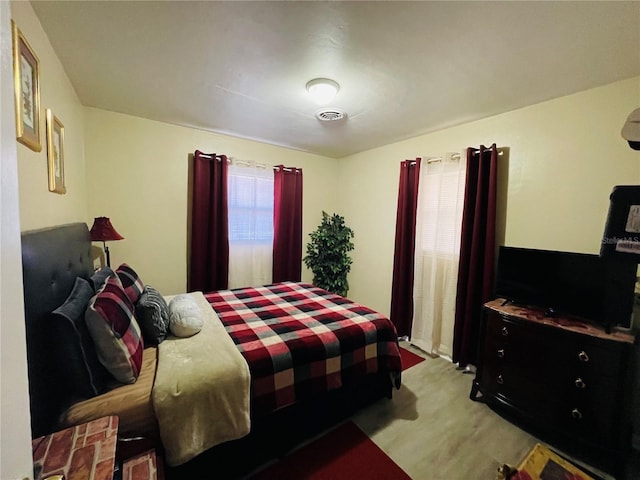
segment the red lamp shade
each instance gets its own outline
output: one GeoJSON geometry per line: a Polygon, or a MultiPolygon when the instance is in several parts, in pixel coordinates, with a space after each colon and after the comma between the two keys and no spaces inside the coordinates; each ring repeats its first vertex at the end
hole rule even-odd
{"type": "Polygon", "coordinates": [[[108,217],[96,217],[90,232],[90,237],[92,241],[102,241],[106,256],[107,264],[110,268],[110,253],[105,241],[111,241],[120,240],[124,239],[115,229],[112,225],[108,217]]]}
{"type": "Polygon", "coordinates": [[[112,225],[108,217],[95,217],[93,225],[90,231],[90,237],[92,241],[111,241],[120,240],[124,239],[115,229],[112,225]]]}

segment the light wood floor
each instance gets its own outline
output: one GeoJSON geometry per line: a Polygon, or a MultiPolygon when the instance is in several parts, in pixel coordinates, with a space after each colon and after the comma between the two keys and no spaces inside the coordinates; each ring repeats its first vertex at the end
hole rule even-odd
{"type": "MultiPolygon", "coordinates": [[[[404,347],[426,358],[426,360],[404,372],[401,389],[394,392],[393,400],[382,400],[358,413],[351,419],[380,447],[415,480],[492,480],[496,478],[498,466],[504,463],[516,465],[539,440],[504,419],[484,404],[470,400],[469,396],[473,375],[463,373],[447,360],[427,357],[419,350],[403,343],[404,347]]],[[[640,472],[637,465],[629,471],[624,480],[640,480],[640,472]]],[[[602,474],[608,480],[614,477],[602,474]]]]}
{"type": "MultiPolygon", "coordinates": [[[[516,467],[537,442],[545,443],[506,420],[482,403],[471,401],[469,395],[474,375],[461,372],[447,360],[440,358],[430,358],[421,351],[402,341],[402,346],[425,358],[422,362],[403,372],[401,390],[394,390],[392,400],[383,399],[358,412],[351,419],[414,480],[496,480],[498,466],[506,463],[516,467]]],[[[640,480],[640,453],[635,451],[624,476],[618,479],[590,467],[605,480],[640,480]]],[[[313,440],[308,438],[299,448],[313,440]]]]}

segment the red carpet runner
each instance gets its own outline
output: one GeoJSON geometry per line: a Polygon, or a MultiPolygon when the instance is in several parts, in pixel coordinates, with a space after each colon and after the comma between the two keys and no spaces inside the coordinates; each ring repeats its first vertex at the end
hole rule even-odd
{"type": "Polygon", "coordinates": [[[408,475],[352,422],[347,422],[254,476],[251,480],[353,480],[357,479],[378,480],[411,480],[408,475]]]}
{"type": "Polygon", "coordinates": [[[402,369],[403,371],[423,361],[424,358],[406,349],[401,347],[400,350],[402,365],[402,369]]]}
{"type": "MultiPolygon", "coordinates": [[[[347,422],[255,475],[251,480],[353,480],[357,479],[378,480],[402,480],[410,478],[398,465],[352,422],[347,422]]],[[[425,359],[404,348],[400,348],[403,371],[423,361],[425,359]]]]}

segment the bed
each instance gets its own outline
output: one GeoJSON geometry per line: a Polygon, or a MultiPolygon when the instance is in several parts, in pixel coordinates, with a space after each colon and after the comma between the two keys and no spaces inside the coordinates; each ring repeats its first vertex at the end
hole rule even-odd
{"type": "MultiPolygon", "coordinates": [[[[178,296],[191,302],[201,324],[197,334],[181,337],[169,335],[157,345],[145,345],[134,353],[139,369],[133,383],[124,385],[103,369],[91,348],[91,333],[83,322],[59,321],[60,305],[68,305],[80,284],[95,282],[88,227],[82,222],[22,233],[23,274],[32,432],[34,437],[112,413],[120,417],[119,435],[124,443],[132,439],[145,439],[166,456],[168,466],[184,473],[197,462],[222,462],[250,448],[266,457],[280,454],[290,446],[274,439],[274,429],[295,443],[297,434],[311,433],[382,397],[392,398],[392,390],[401,386],[401,364],[396,331],[388,319],[375,311],[303,282],[285,282],[261,287],[209,292],[192,292],[178,296]],[[84,377],[75,373],[79,364],[84,377]]],[[[240,472],[240,465],[232,465],[231,471],[240,472]]],[[[175,297],[163,297],[168,305],[175,297]]],[[[221,471],[221,463],[216,463],[216,471],[221,471]]]]}

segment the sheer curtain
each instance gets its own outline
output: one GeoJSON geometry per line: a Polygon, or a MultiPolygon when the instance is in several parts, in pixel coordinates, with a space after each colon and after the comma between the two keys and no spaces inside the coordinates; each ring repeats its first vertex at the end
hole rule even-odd
{"type": "Polygon", "coordinates": [[[448,153],[441,158],[423,159],[420,175],[416,224],[415,266],[414,277],[414,316],[411,333],[411,342],[429,353],[452,357],[457,280],[463,207],[464,201],[466,164],[459,154],[448,153]]]}
{"type": "Polygon", "coordinates": [[[229,288],[266,285],[272,282],[273,227],[274,183],[273,167],[253,164],[236,163],[229,166],[228,175],[229,239],[229,288]]]}

